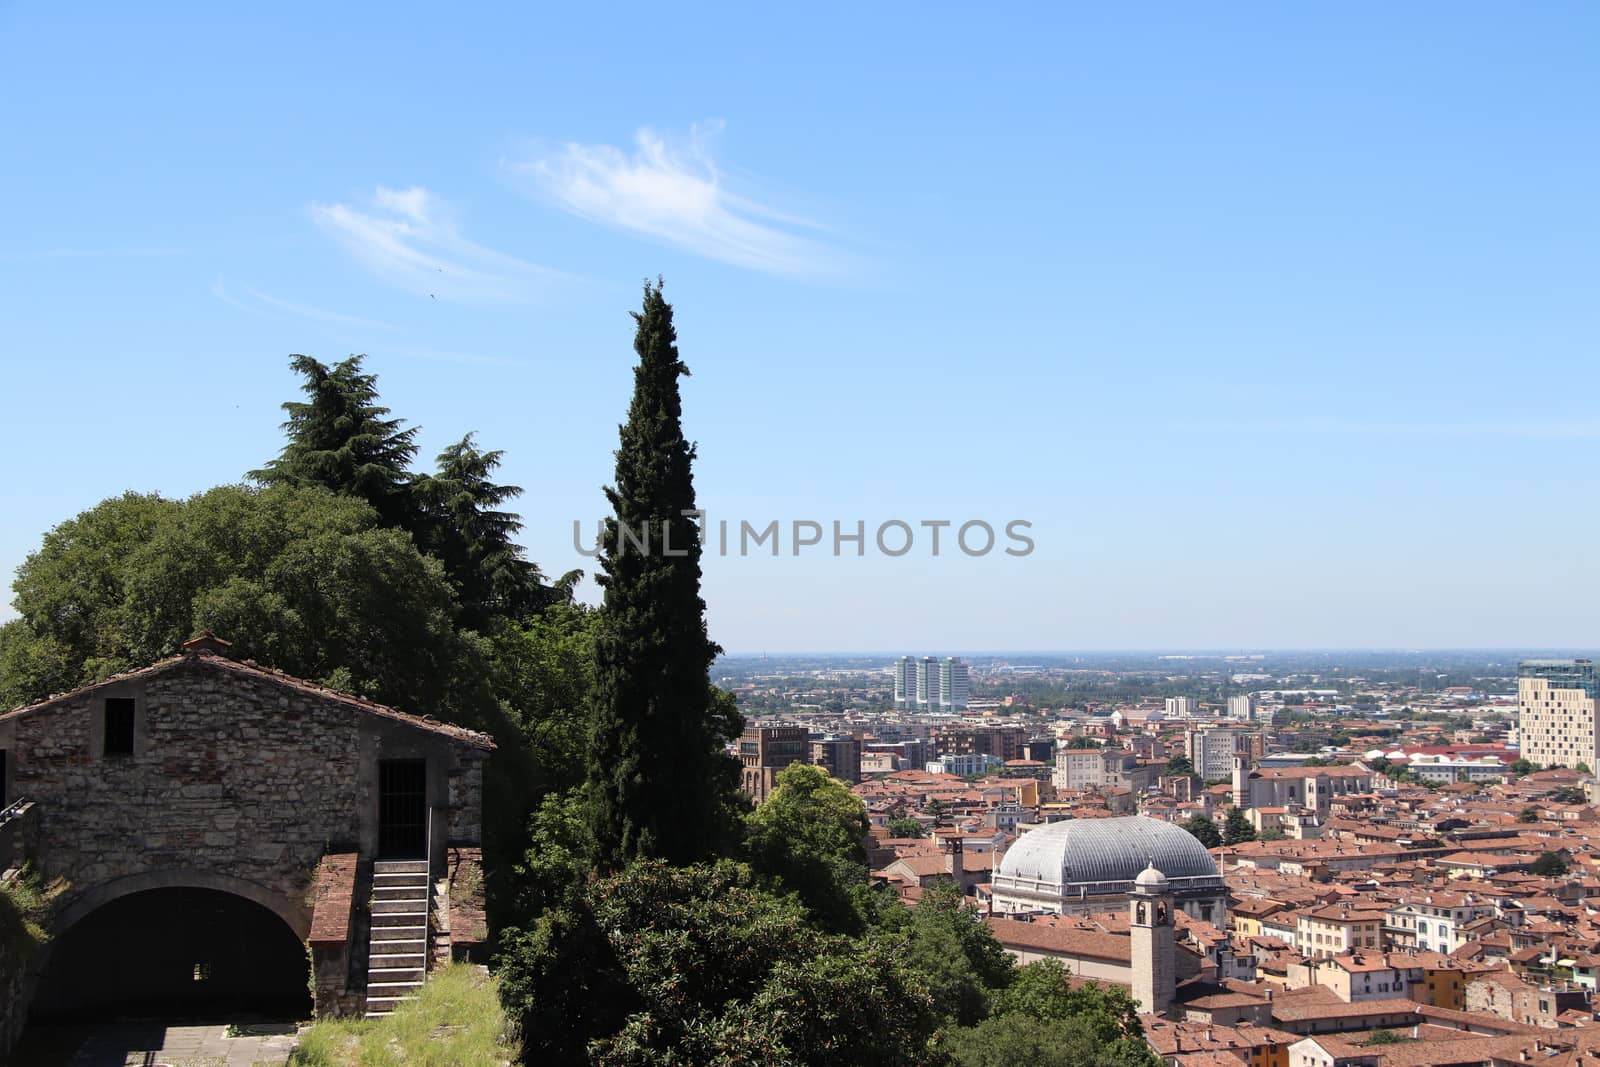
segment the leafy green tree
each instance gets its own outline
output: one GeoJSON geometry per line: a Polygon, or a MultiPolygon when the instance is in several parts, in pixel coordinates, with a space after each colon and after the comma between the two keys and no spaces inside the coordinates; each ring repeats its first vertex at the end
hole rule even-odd
{"type": "Polygon", "coordinates": [[[1555,789],[1549,794],[1550,798],[1558,803],[1571,804],[1586,804],[1588,800],[1587,792],[1580,786],[1563,786],[1555,789]]]}
{"type": "Polygon", "coordinates": [[[1014,1067],[1018,1064],[1027,1064],[1031,1067],[1161,1067],[1162,1061],[1141,1038],[1119,1038],[1108,1043],[1099,1038],[1093,1026],[1084,1020],[1072,1018],[1041,1018],[1014,1012],[992,1017],[971,1028],[958,1028],[949,1034],[948,1047],[958,1067],[1014,1067]]]}
{"type": "Polygon", "coordinates": [[[1257,832],[1242,808],[1236,806],[1230,810],[1224,822],[1222,833],[1222,842],[1228,846],[1257,840],[1257,832]]]}
{"type": "Polygon", "coordinates": [[[488,669],[495,694],[505,703],[532,751],[537,767],[536,777],[526,785],[534,794],[567,790],[584,783],[590,748],[591,714],[595,697],[595,637],[599,612],[582,604],[557,602],[535,616],[494,627],[488,637],[488,669]]]}
{"type": "Polygon", "coordinates": [[[925,978],[938,1015],[962,1025],[973,1025],[988,1014],[991,993],[1009,987],[1015,969],[1011,959],[973,909],[967,906],[958,887],[945,879],[925,888],[919,904],[911,910],[908,925],[891,936],[900,944],[900,958],[925,978]]]}
{"type": "Polygon", "coordinates": [[[865,945],[815,931],[797,902],[762,891],[749,868],[726,860],[683,868],[645,860],[588,885],[577,903],[548,910],[528,932],[513,932],[504,939],[499,960],[503,1002],[521,1027],[525,1063],[664,1064],[712,1063],[797,1064],[917,1062],[933,1030],[932,1004],[917,973],[895,959],[889,945],[865,945]]]}
{"type": "Polygon", "coordinates": [[[378,513],[384,525],[416,532],[419,525],[410,466],[416,454],[416,427],[405,428],[403,420],[388,417],[391,410],[378,404],[377,376],[363,371],[364,355],[353,355],[330,367],[307,355],[291,355],[290,367],[303,378],[302,389],[308,400],[286,402],[282,406],[288,417],[283,427],[289,440],[278,457],[248,476],[265,485],[318,486],[367,501],[378,513]]]}
{"type": "Polygon", "coordinates": [[[1167,777],[1195,777],[1196,773],[1190,757],[1179,755],[1168,759],[1162,774],[1167,777]]]}
{"type": "Polygon", "coordinates": [[[1530,867],[1531,872],[1542,877],[1560,877],[1568,874],[1569,866],[1566,860],[1558,853],[1546,851],[1542,853],[1530,867]]]}
{"type": "Polygon", "coordinates": [[[1013,982],[995,999],[996,1014],[1017,1013],[1041,1019],[1081,1019],[1090,1025],[1099,1041],[1107,1043],[1123,1038],[1140,1038],[1143,1033],[1136,1001],[1123,989],[1094,983],[1075,983],[1062,963],[1052,958],[1032,962],[1017,968],[1013,982]]]}
{"type": "Polygon", "coordinates": [[[1198,840],[1207,848],[1215,848],[1221,846],[1223,842],[1222,836],[1214,821],[1203,815],[1196,815],[1183,824],[1182,828],[1188,832],[1198,840]]]}
{"type": "Polygon", "coordinates": [[[694,448],[683,435],[678,379],[689,373],[678,352],[671,308],[657,286],[646,285],[634,345],[638,358],[633,399],[616,454],[615,485],[606,492],[615,513],[605,522],[598,559],[604,598],[596,641],[597,681],[590,785],[592,830],[600,869],[612,870],[637,857],[658,857],[682,864],[710,855],[732,835],[738,767],[722,747],[739,734],[739,719],[717,703],[708,671],[720,648],[708,638],[700,590],[701,554],[692,471],[694,448]]]}
{"type": "Polygon", "coordinates": [[[746,817],[746,846],[755,870],[774,876],[783,886],[799,894],[800,899],[825,928],[841,932],[858,932],[861,923],[851,903],[851,887],[866,883],[868,875],[864,842],[871,827],[864,804],[844,783],[831,777],[823,768],[795,762],[781,772],[769,797],[746,817]]]}
{"type": "Polygon", "coordinates": [[[384,528],[366,503],[313,488],[254,489],[225,485],[179,502],[130,494],[107,501],[52,530],[19,570],[14,588],[21,626],[12,626],[4,643],[6,697],[14,704],[160,660],[204,628],[232,641],[238,655],[419,713],[488,725],[453,689],[464,658],[474,651],[455,636],[455,597],[439,563],[420,554],[405,533],[384,528]]]}
{"type": "Polygon", "coordinates": [[[1522,809],[1518,816],[1517,821],[1524,824],[1530,824],[1539,822],[1541,817],[1540,810],[1536,807],[1531,806],[1522,809]]]}
{"type": "Polygon", "coordinates": [[[1276,826],[1270,826],[1260,832],[1257,839],[1263,842],[1268,842],[1285,840],[1287,836],[1286,832],[1280,827],[1276,826]]]}
{"type": "Polygon", "coordinates": [[[886,825],[891,837],[898,838],[918,838],[926,836],[922,824],[918,820],[908,817],[902,817],[889,820],[886,825]]]}
{"type": "Polygon", "coordinates": [[[1534,773],[1540,769],[1539,765],[1531,762],[1524,758],[1520,758],[1509,765],[1508,770],[1514,777],[1521,777],[1534,773]]]}

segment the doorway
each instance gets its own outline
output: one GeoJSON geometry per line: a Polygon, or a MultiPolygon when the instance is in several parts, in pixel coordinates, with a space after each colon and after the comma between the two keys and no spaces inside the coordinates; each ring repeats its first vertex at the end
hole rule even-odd
{"type": "Polygon", "coordinates": [[[422,759],[379,760],[379,859],[423,859],[427,857],[427,826],[426,761],[422,759]]]}

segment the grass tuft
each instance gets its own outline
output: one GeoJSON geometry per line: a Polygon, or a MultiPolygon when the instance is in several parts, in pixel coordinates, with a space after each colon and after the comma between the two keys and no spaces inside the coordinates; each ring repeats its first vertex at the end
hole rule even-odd
{"type": "Polygon", "coordinates": [[[300,1035],[299,1044],[289,1061],[291,1067],[508,1067],[517,1055],[493,980],[471,965],[453,965],[431,975],[416,997],[403,1003],[391,1016],[383,1019],[333,1020],[316,1023],[300,1035]]]}

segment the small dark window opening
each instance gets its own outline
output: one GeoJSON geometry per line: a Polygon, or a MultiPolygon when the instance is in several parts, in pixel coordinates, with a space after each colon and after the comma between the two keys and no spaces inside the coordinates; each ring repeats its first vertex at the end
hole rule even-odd
{"type": "Polygon", "coordinates": [[[104,756],[132,756],[134,751],[134,719],[135,701],[130,698],[108,698],[105,703],[104,756]]]}

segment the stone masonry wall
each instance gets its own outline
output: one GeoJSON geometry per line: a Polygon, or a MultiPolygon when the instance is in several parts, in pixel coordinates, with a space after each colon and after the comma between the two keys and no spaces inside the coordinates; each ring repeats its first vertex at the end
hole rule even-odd
{"type": "Polygon", "coordinates": [[[101,887],[131,875],[160,876],[162,872],[193,872],[251,883],[303,938],[311,921],[307,896],[319,859],[334,846],[372,856],[377,848],[377,763],[384,758],[428,758],[430,804],[452,806],[447,825],[451,841],[478,842],[484,751],[399,720],[372,714],[335,697],[247,672],[208,664],[206,657],[188,656],[165,668],[0,719],[0,746],[13,754],[12,794],[35,802],[39,870],[46,880],[65,878],[70,884],[57,913],[101,887]],[[104,701],[121,697],[135,699],[135,745],[131,757],[104,754],[104,701]]]}

